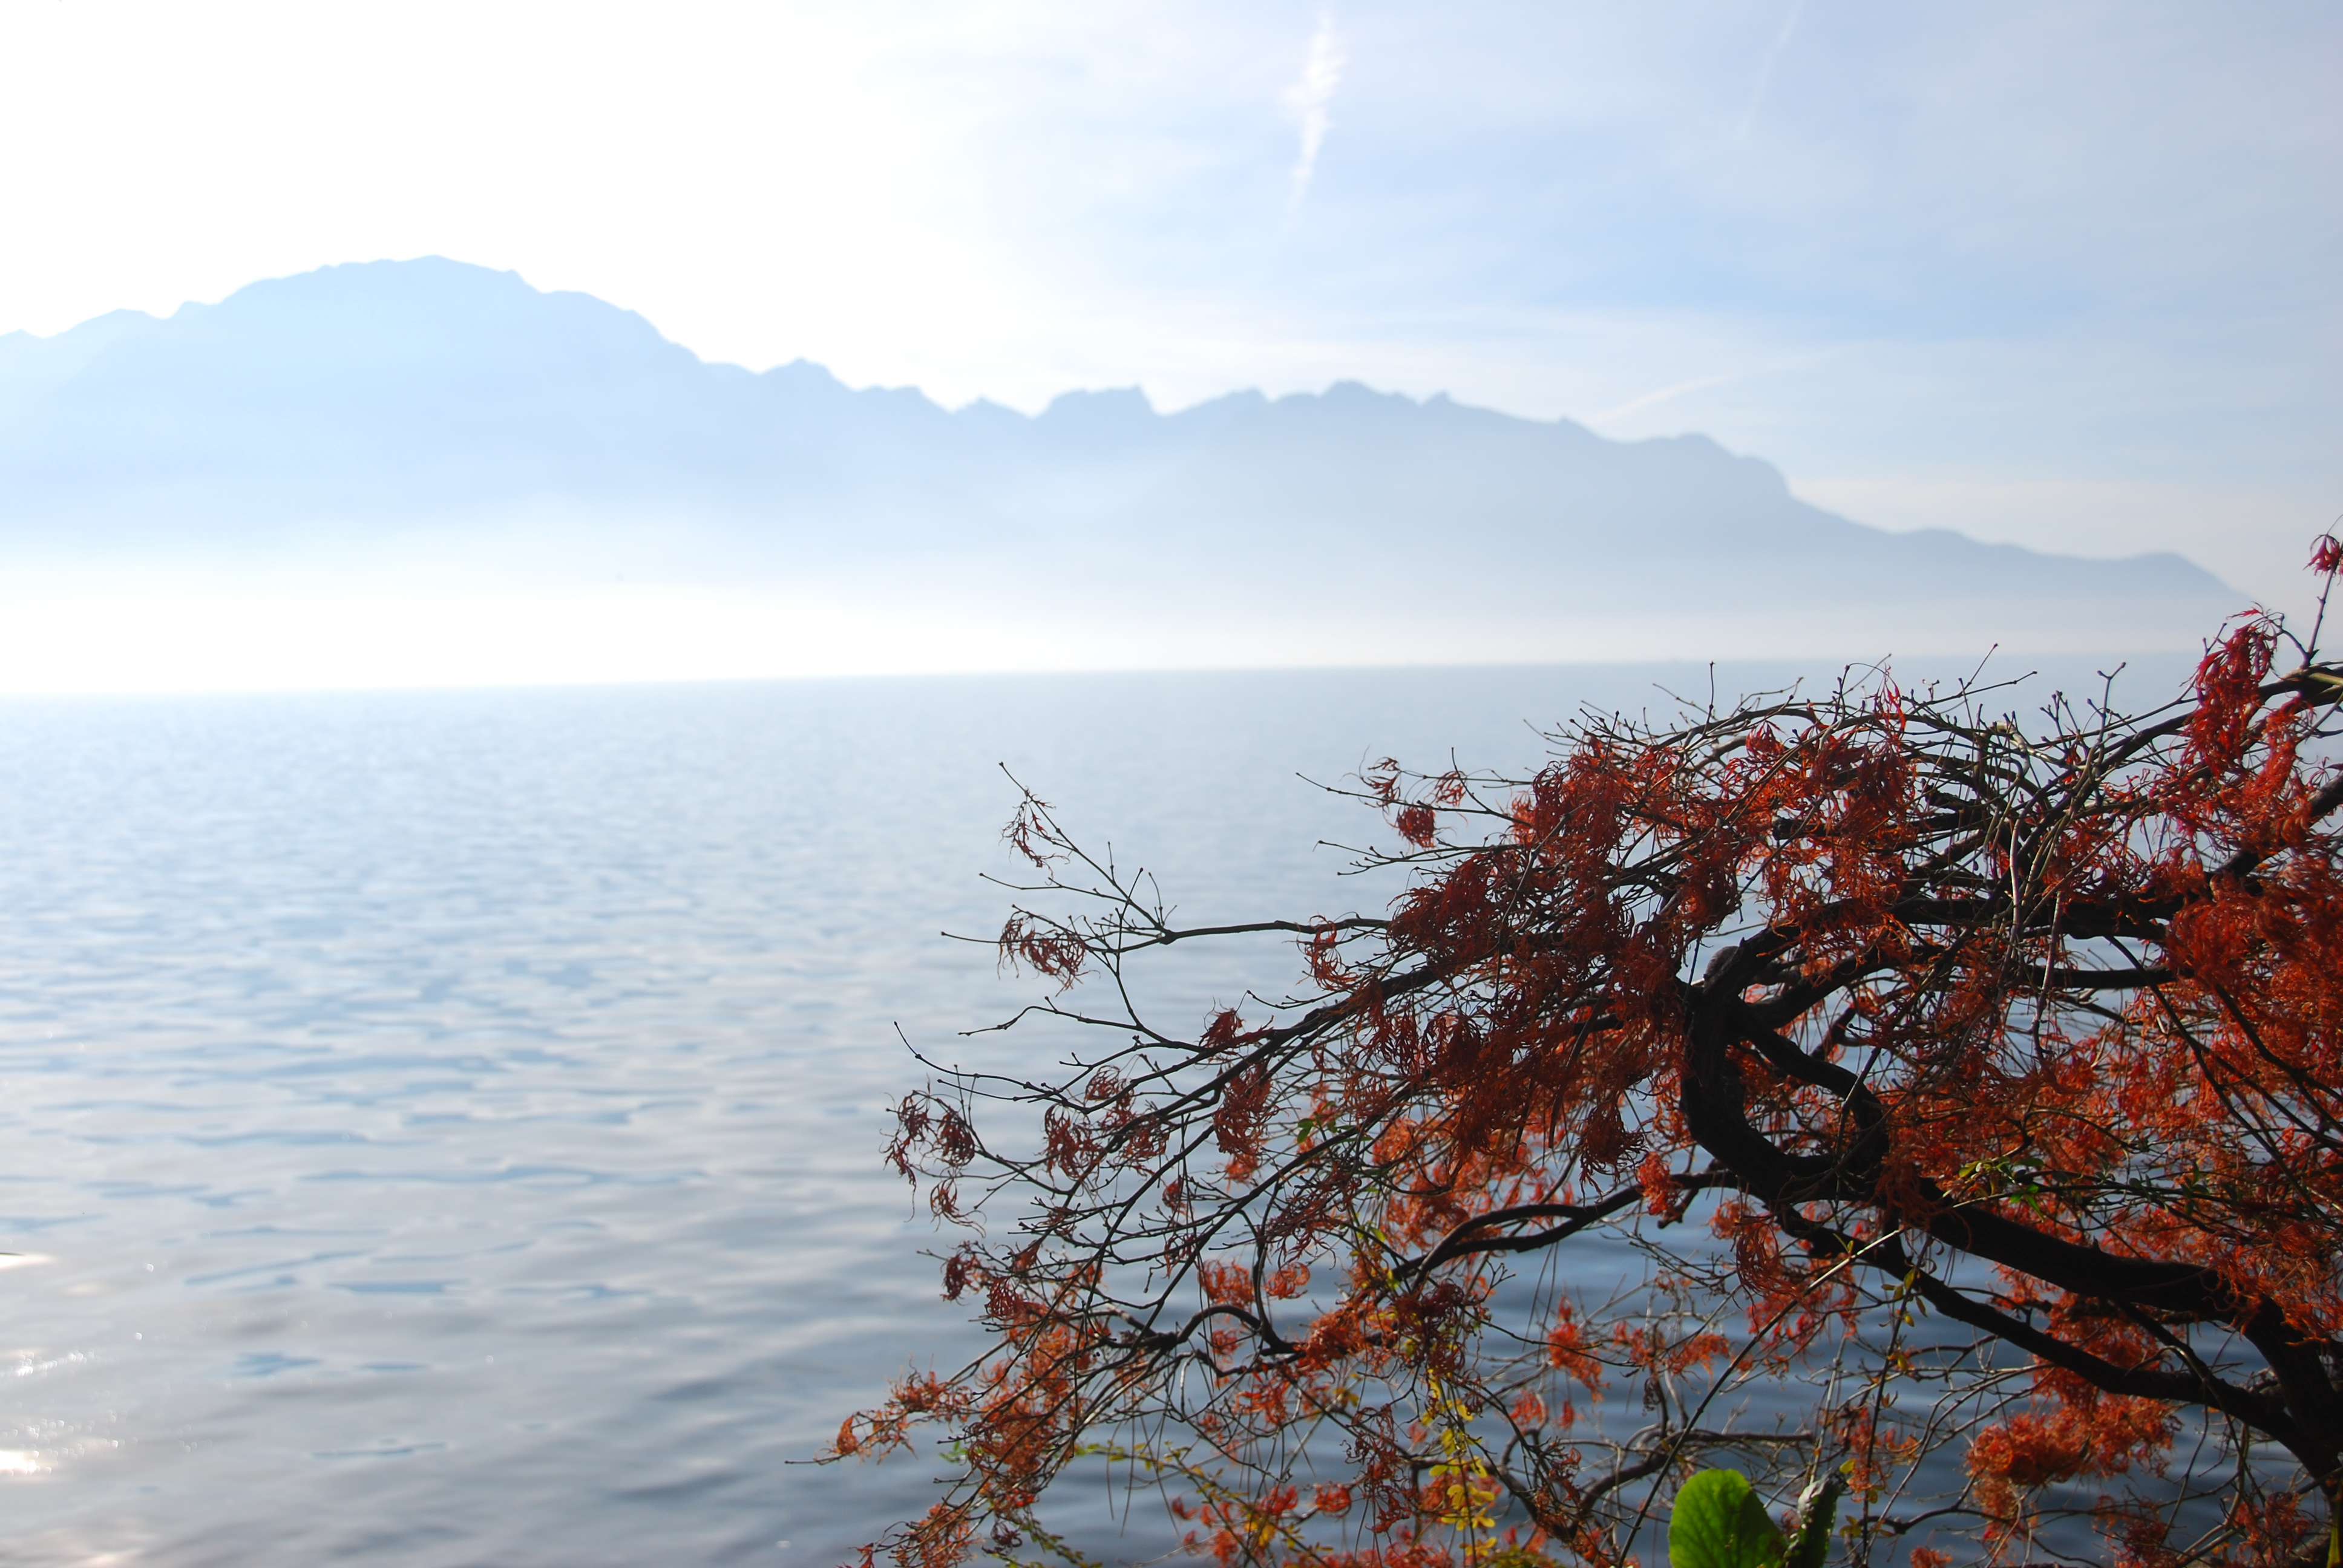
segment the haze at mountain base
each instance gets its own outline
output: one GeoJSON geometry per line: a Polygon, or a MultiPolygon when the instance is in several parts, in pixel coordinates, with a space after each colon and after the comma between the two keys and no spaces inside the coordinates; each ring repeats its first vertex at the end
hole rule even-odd
{"type": "Polygon", "coordinates": [[[970,669],[1516,661],[2176,648],[2195,645],[2241,598],[2175,555],[2093,562],[1981,544],[1946,531],[1892,536],[1799,502],[1775,469],[1695,436],[1618,444],[1584,429],[1345,385],[1274,401],[1246,392],[1162,416],[1136,390],[1067,394],[1036,417],[983,402],[949,412],[912,390],[851,389],[802,360],[759,374],[700,361],[634,315],[578,294],[541,294],[513,275],[429,258],[344,266],[261,284],[159,321],[122,311],[53,338],[0,337],[0,688],[53,689],[181,685],[421,684],[970,669]]]}

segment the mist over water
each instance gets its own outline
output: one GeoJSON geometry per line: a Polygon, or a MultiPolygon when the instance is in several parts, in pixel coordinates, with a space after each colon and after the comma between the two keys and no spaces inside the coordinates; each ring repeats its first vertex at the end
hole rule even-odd
{"type": "MultiPolygon", "coordinates": [[[[994,932],[1009,896],[979,877],[1014,871],[997,833],[1016,801],[1004,763],[1085,839],[1159,871],[1166,898],[1196,922],[1379,906],[1393,884],[1342,880],[1348,856],[1318,841],[1390,839],[1370,813],[1315,789],[1388,753],[1422,767],[1535,765],[1534,733],[1581,705],[1669,707],[1659,686],[1705,698],[1704,667],[1618,667],[882,679],[525,691],[21,701],[0,708],[0,1249],[7,1379],[0,1440],[14,1563],[142,1564],[828,1563],[929,1497],[924,1464],[794,1468],[908,1363],[947,1362],[976,1343],[960,1309],[937,1300],[930,1226],[880,1161],[885,1101],[920,1078],[905,1042],[941,1060],[1039,1066],[1066,1041],[1026,1033],[960,1038],[1040,993],[939,931],[994,932]]],[[[1157,968],[1167,1018],[1295,974],[1291,951],[1272,943],[1234,955],[1178,951],[1157,968]]],[[[1115,1553],[1155,1557],[1172,1536],[1143,1507],[1115,1553]]],[[[2140,700],[2165,696],[2180,674],[2168,658],[2127,681],[2140,700]]],[[[1795,670],[1722,669],[1719,693],[1781,684],[1795,670]]],[[[2087,658],[2034,685],[2096,690],[2087,658]]]]}

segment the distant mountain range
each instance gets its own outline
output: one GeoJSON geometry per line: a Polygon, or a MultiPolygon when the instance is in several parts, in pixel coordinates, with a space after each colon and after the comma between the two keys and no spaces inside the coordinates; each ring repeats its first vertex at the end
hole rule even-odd
{"type": "Polygon", "coordinates": [[[1891,535],[1799,502],[1773,467],[1698,437],[1614,443],[1569,421],[1539,422],[1342,383],[1314,397],[1239,393],[1166,416],[1135,389],[1066,394],[1033,417],[985,401],[949,412],[915,390],[853,389],[804,360],[760,373],[700,360],[633,314],[578,293],[539,293],[515,275],[430,258],[342,266],[263,283],[162,319],[120,311],[49,338],[0,336],[0,570],[432,587],[438,584],[551,592],[618,584],[698,585],[918,613],[922,606],[1105,638],[1139,623],[1198,645],[1320,648],[1330,662],[1974,649],[2158,648],[2193,644],[2239,600],[2207,572],[2168,553],[2105,562],[2037,554],[1940,531],[1891,535]]]}

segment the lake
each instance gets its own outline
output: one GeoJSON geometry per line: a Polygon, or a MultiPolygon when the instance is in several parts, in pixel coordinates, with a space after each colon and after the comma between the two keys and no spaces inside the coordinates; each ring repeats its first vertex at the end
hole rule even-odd
{"type": "MultiPolygon", "coordinates": [[[[1534,731],[1585,703],[1668,706],[1655,683],[1705,698],[1705,667],[1621,667],[846,680],[600,689],[10,701],[0,716],[0,1328],[13,1373],[0,1422],[12,1563],[150,1565],[829,1563],[929,1496],[922,1465],[797,1467],[896,1372],[969,1350],[963,1309],[937,1299],[930,1224],[880,1161],[886,1102],[921,1076],[907,1050],[995,1065],[1050,1053],[1041,1037],[959,1037],[1040,993],[942,930],[990,935],[1002,919],[1012,769],[1086,838],[1160,871],[1166,896],[1198,922],[1362,908],[1386,897],[1318,840],[1390,839],[1367,811],[1314,788],[1380,758],[1523,768],[1542,755],[1534,731]]],[[[1196,1007],[1243,987],[1204,954],[1166,974],[1196,1007]]],[[[1159,1556],[1171,1533],[1142,1512],[1126,1554],[1159,1556]]],[[[1751,668],[1717,676],[1726,694],[1788,673],[1751,668]]],[[[2164,659],[2138,689],[2168,690],[2179,665],[2164,659]]]]}

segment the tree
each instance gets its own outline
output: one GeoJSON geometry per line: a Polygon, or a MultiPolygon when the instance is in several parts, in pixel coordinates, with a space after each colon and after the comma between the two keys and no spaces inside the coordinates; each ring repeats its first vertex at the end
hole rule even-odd
{"type": "MultiPolygon", "coordinates": [[[[836,1454],[886,1452],[933,1426],[963,1468],[943,1502],[882,1543],[910,1568],[1051,1543],[1036,1504],[1069,1464],[1098,1453],[1164,1487],[1193,1547],[1231,1562],[1358,1565],[1624,1561],[1698,1464],[1726,1456],[1771,1490],[1836,1478],[1848,1491],[1840,1539],[1854,1562],[1949,1563],[1948,1544],[2007,1562],[2076,1545],[2134,1564],[2330,1562],[2343,1475],[2343,888],[2331,745],[2343,670],[2259,611],[2223,628],[2177,701],[2146,714],[2058,697],[2027,723],[1993,711],[2000,687],[1905,691],[1884,673],[1656,723],[1591,713],[1552,737],[1552,761],[1525,779],[1371,769],[1352,790],[1388,815],[1410,882],[1385,915],[1177,927],[1147,881],[1085,852],[1029,793],[1008,835],[1038,872],[999,940],[1002,956],[1065,988],[1014,1021],[1079,1025],[1101,1042],[1046,1083],[951,1070],[900,1101],[890,1159],[962,1238],[942,1263],[946,1295],[979,1301],[992,1351],[956,1374],[915,1374],[839,1433],[836,1454]],[[1132,968],[1172,945],[1290,932],[1307,972],[1294,995],[1220,1010],[1195,1030],[1158,1028],[1132,1000],[1132,968]]],[[[2312,563],[2331,585],[2343,547],[2326,538],[2312,563]]]]}

